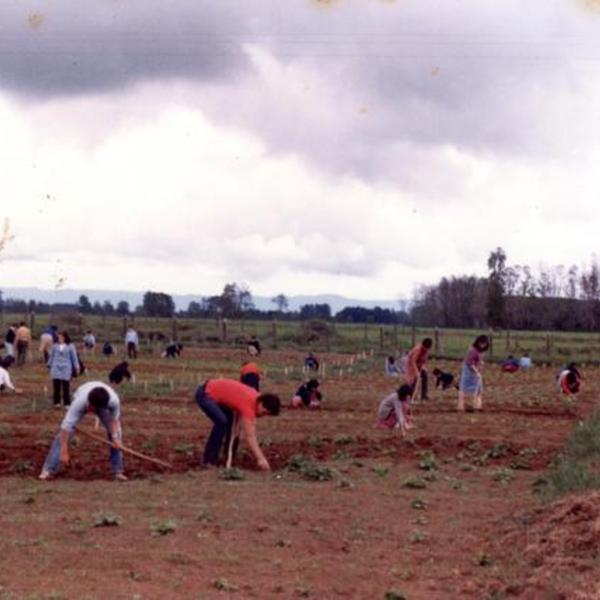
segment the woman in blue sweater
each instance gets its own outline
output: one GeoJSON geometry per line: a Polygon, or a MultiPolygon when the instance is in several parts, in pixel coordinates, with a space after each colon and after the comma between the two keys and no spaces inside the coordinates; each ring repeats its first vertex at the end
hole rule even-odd
{"type": "Polygon", "coordinates": [[[79,373],[80,367],[76,351],[67,332],[62,332],[58,334],[58,342],[53,344],[47,365],[50,370],[50,376],[53,382],[53,400],[55,408],[59,408],[61,400],[61,391],[64,405],[66,407],[70,406],[70,380],[79,373]]]}

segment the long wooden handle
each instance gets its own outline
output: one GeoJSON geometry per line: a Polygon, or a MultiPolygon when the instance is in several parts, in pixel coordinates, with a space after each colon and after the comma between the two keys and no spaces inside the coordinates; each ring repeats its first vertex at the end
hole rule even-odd
{"type": "MultiPolygon", "coordinates": [[[[125,453],[158,465],[163,467],[172,469],[173,467],[170,463],[151,457],[127,447],[124,446],[120,449],[125,453]]],[[[76,426],[76,430],[80,433],[99,442],[113,447],[112,442],[102,437],[96,435],[76,426]]]]}
{"type": "Polygon", "coordinates": [[[238,427],[239,417],[236,412],[233,419],[230,433],[230,437],[228,447],[228,451],[226,465],[227,469],[231,468],[232,464],[233,456],[233,446],[238,433],[238,427]]]}

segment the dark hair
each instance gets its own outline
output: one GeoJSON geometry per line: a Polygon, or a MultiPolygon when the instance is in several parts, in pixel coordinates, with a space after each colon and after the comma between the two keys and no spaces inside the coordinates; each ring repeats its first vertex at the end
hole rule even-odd
{"type": "Polygon", "coordinates": [[[280,413],[281,403],[280,399],[277,395],[266,393],[258,396],[257,401],[260,402],[270,415],[276,416],[280,413]]]}
{"type": "Polygon", "coordinates": [[[127,362],[122,362],[115,366],[109,374],[109,380],[111,383],[120,384],[124,378],[131,379],[131,374],[128,368],[129,366],[127,362]]]}
{"type": "Polygon", "coordinates": [[[433,340],[431,338],[427,337],[422,340],[422,345],[426,348],[431,348],[433,344],[433,340]]]}
{"type": "Polygon", "coordinates": [[[434,376],[438,376],[443,374],[443,373],[438,367],[434,368],[432,372],[434,376]]]}
{"type": "Polygon", "coordinates": [[[403,401],[411,397],[413,391],[411,386],[406,384],[404,384],[397,390],[397,394],[400,401],[403,401]]]}
{"type": "Polygon", "coordinates": [[[26,323],[23,321],[22,320],[19,324],[19,326],[26,326],[26,323]]]}
{"type": "Polygon", "coordinates": [[[306,384],[307,389],[312,390],[313,390],[317,389],[320,385],[319,381],[318,380],[313,378],[314,379],[310,379],[306,384]]]}
{"type": "Polygon", "coordinates": [[[387,359],[388,361],[388,363],[393,364],[395,363],[395,357],[393,355],[389,355],[387,359]]]}
{"type": "Polygon", "coordinates": [[[474,347],[481,351],[486,351],[489,347],[489,339],[487,335],[480,335],[475,338],[473,345],[474,347]]]}
{"type": "Polygon", "coordinates": [[[71,340],[70,336],[67,331],[63,331],[58,335],[62,335],[64,340],[65,344],[71,344],[71,340]]]}
{"type": "Polygon", "coordinates": [[[103,409],[108,406],[109,398],[109,394],[105,387],[98,387],[93,388],[88,395],[88,401],[94,408],[98,409],[103,409]]]}

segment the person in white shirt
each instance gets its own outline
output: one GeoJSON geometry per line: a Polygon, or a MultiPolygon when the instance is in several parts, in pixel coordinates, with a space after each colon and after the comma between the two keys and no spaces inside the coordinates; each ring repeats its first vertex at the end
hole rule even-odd
{"type": "MultiPolygon", "coordinates": [[[[75,391],[73,400],[62,422],[60,429],[53,442],[39,476],[40,480],[50,480],[56,475],[61,466],[68,466],[70,462],[69,444],[74,434],[77,424],[90,412],[96,415],[106,430],[108,439],[113,444],[110,448],[110,465],[113,478],[119,481],[128,480],[123,471],[122,440],[122,434],[120,422],[120,399],[112,387],[100,381],[91,381],[82,385],[75,391]]],[[[131,378],[127,363],[121,363],[114,368],[109,375],[109,382],[118,385],[126,378],[131,378]]]]}
{"type": "Polygon", "coordinates": [[[125,338],[125,343],[127,351],[127,355],[129,359],[136,359],[139,347],[139,337],[137,333],[133,327],[129,327],[126,333],[125,338]]]}
{"type": "Polygon", "coordinates": [[[17,394],[21,394],[22,390],[14,386],[11,380],[10,376],[8,372],[4,367],[0,367],[0,392],[1,392],[7,389],[12,391],[17,394]]]}

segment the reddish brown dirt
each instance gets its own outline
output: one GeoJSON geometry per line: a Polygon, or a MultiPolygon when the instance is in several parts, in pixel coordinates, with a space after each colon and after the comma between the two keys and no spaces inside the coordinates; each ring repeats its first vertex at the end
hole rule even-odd
{"type": "MultiPolygon", "coordinates": [[[[453,411],[454,392],[415,406],[416,429],[405,439],[372,428],[377,401],[398,384],[380,375],[380,360],[355,363],[352,374],[339,375],[332,363],[348,363],[348,357],[329,355],[323,411],[284,410],[280,417],[259,420],[259,436],[275,472],[272,476],[254,472],[253,460],[243,452],[236,463],[248,471],[244,482],[219,481],[216,473],[197,470],[198,456],[210,428],[192,399],[196,384],[204,378],[221,375],[236,376],[242,353],[203,349],[176,363],[145,357],[135,364],[136,384],[122,388],[124,439],[131,447],[174,464],[171,472],[129,457],[125,466],[132,481],[122,486],[108,482],[107,447],[79,435],[72,450],[73,466],[55,482],[43,484],[35,479],[63,414],[46,407],[42,391],[48,384],[42,365],[12,371],[16,381],[26,389],[23,397],[3,395],[0,404],[0,526],[0,598],[106,598],[107,573],[111,598],[174,598],[382,598],[387,590],[400,589],[409,599],[449,599],[556,598],[567,589],[579,589],[579,579],[598,574],[593,553],[600,502],[592,495],[576,508],[566,502],[542,508],[532,486],[560,451],[573,425],[592,411],[595,402],[590,391],[600,371],[588,370],[587,387],[574,407],[566,407],[554,391],[552,369],[506,376],[490,366],[486,373],[485,411],[481,414],[459,414],[453,411]],[[309,482],[285,468],[290,458],[298,453],[334,470],[333,482],[309,482]],[[123,520],[121,527],[92,528],[97,512],[117,513],[123,520]],[[171,519],[178,525],[170,536],[152,536],[152,524],[171,519]],[[404,487],[406,478],[427,478],[423,490],[404,487]],[[437,468],[429,471],[419,467],[433,451],[437,468]],[[424,511],[411,506],[416,499],[424,501],[424,511]],[[36,573],[36,577],[22,578],[24,572],[36,573]]],[[[301,364],[301,354],[267,352],[261,363],[268,373],[263,386],[289,399],[298,384],[297,374],[285,377],[282,368],[301,364]]],[[[97,375],[107,370],[106,362],[88,361],[97,375]]],[[[456,372],[457,364],[444,365],[456,372]]]]}

